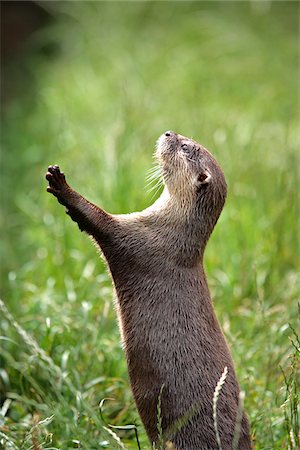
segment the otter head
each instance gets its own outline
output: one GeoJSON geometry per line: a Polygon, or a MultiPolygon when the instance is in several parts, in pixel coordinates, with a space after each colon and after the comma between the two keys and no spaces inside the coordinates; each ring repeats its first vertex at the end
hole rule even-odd
{"type": "Polygon", "coordinates": [[[178,134],[172,131],[167,131],[158,140],[157,145],[156,156],[159,162],[161,169],[163,178],[171,200],[173,199],[179,207],[184,215],[196,214],[199,218],[201,223],[205,223],[207,228],[208,234],[210,234],[224,206],[227,190],[225,178],[221,169],[214,157],[201,145],[193,140],[178,134]]]}

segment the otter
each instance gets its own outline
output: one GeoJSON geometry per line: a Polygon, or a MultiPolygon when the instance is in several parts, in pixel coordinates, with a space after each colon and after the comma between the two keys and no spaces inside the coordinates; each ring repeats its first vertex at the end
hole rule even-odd
{"type": "Polygon", "coordinates": [[[64,174],[57,165],[50,166],[46,175],[49,185],[46,190],[55,196],[60,203],[66,207],[66,212],[78,225],[79,229],[90,235],[105,257],[112,277],[117,297],[117,309],[132,391],[139,413],[151,443],[162,448],[173,448],[177,450],[231,450],[234,438],[237,443],[235,448],[247,450],[252,448],[248,420],[239,403],[239,387],[229,350],[214,311],[203,266],[203,256],[206,245],[223,208],[227,192],[225,177],[219,165],[207,149],[193,140],[168,130],[158,139],[156,154],[164,184],[164,191],[155,203],[143,211],[124,215],[113,215],[89,202],[68,185],[64,174]],[[217,401],[217,433],[213,415],[213,400],[215,389],[226,366],[228,374],[217,401]],[[235,428],[240,416],[239,434],[236,439],[235,428]]]}

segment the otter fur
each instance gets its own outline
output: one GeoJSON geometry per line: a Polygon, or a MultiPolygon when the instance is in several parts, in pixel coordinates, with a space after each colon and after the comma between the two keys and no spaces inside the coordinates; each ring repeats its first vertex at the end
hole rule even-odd
{"type": "Polygon", "coordinates": [[[179,450],[228,450],[232,448],[236,425],[240,419],[240,426],[237,449],[242,450],[252,449],[248,421],[244,411],[239,419],[239,387],[229,350],[214,311],[203,266],[203,256],[206,245],[225,203],[227,188],[224,174],[213,156],[200,143],[168,130],[158,140],[156,154],[165,186],[162,195],[153,205],[141,212],[124,215],[112,215],[90,203],[69,186],[58,166],[50,166],[46,175],[49,185],[47,190],[57,198],[80,229],[90,235],[102,251],[110,270],[117,296],[117,309],[133,395],[141,418],[151,443],[157,446],[179,450]],[[213,400],[215,389],[226,366],[228,373],[217,400],[217,432],[213,414],[213,400]],[[162,437],[157,422],[161,422],[162,437]]]}

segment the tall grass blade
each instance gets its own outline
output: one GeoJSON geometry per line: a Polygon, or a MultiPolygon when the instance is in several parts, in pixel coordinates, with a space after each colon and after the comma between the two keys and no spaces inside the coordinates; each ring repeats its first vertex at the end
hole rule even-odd
{"type": "Polygon", "coordinates": [[[218,450],[222,450],[221,442],[219,433],[218,429],[217,414],[217,409],[218,399],[220,395],[223,386],[226,380],[227,375],[228,373],[228,369],[226,365],[224,369],[224,370],[215,388],[215,389],[213,397],[213,416],[214,426],[216,439],[218,446],[218,450]]]}

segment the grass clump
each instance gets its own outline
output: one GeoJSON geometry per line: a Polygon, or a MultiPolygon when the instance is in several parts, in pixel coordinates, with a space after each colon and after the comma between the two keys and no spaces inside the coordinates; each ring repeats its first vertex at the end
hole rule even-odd
{"type": "Polygon", "coordinates": [[[28,77],[19,79],[22,95],[10,98],[5,107],[3,122],[3,149],[1,180],[3,214],[0,222],[6,237],[1,241],[1,295],[7,307],[1,310],[1,368],[0,372],[2,408],[0,443],[8,448],[118,448],[122,445],[129,449],[137,447],[135,428],[115,429],[106,425],[125,427],[130,424],[137,426],[141,448],[148,449],[149,444],[139,421],[129,388],[125,361],[116,324],[111,283],[104,264],[89,241],[63,213],[60,206],[45,192],[44,172],[49,164],[58,163],[72,185],[91,201],[114,213],[123,213],[145,208],[154,198],[144,190],[146,170],[151,166],[155,139],[165,130],[172,129],[198,140],[214,153],[224,169],[229,186],[228,202],[207,249],[205,263],[216,310],[232,350],[255,440],[255,449],[296,448],[298,428],[297,356],[289,356],[298,344],[290,327],[297,329],[297,300],[299,296],[299,215],[298,54],[297,41],[299,4],[292,2],[154,2],[47,2],[55,21],[46,28],[33,36],[16,70],[28,77]],[[54,43],[58,51],[49,58],[38,51],[40,42],[54,43]],[[103,398],[115,398],[103,406],[103,421],[98,409],[103,398]]]}
{"type": "MultiPolygon", "coordinates": [[[[285,384],[285,400],[282,406],[284,413],[287,438],[289,448],[294,449],[300,448],[300,442],[299,399],[300,371],[299,373],[300,361],[300,341],[299,336],[294,328],[290,325],[292,335],[290,339],[294,350],[290,357],[290,364],[285,372],[283,369],[283,373],[285,384]]],[[[300,316],[300,305],[298,305],[299,309],[299,318],[300,316]]]]}

